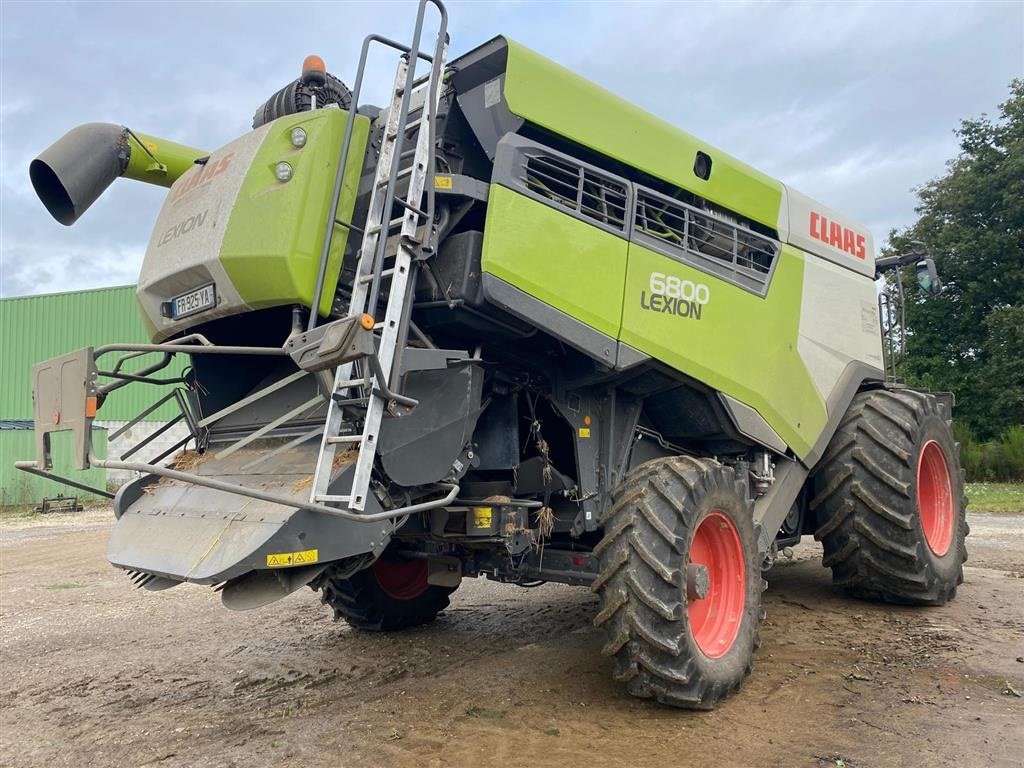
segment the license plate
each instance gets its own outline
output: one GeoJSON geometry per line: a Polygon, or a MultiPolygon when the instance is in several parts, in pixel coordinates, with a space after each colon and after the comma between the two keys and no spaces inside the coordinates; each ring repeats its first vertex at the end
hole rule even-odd
{"type": "Polygon", "coordinates": [[[215,285],[211,283],[183,294],[171,300],[171,317],[177,319],[192,315],[212,308],[216,306],[216,294],[215,285]]]}

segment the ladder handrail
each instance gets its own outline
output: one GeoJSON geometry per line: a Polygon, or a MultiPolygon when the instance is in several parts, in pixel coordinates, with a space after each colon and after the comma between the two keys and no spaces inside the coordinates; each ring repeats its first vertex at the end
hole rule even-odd
{"type": "MultiPolygon", "coordinates": [[[[386,393],[407,334],[404,321],[413,284],[410,269],[424,246],[415,239],[422,218],[427,226],[433,226],[433,196],[428,193],[428,212],[419,208],[429,177],[432,183],[437,116],[447,48],[447,13],[440,0],[420,0],[412,44],[401,49],[389,106],[383,120],[382,134],[348,309],[349,316],[376,316],[384,277],[389,279],[383,320],[372,325],[381,330],[377,351],[364,360],[346,362],[335,370],[333,387],[310,495],[310,503],[342,503],[355,513],[363,512],[370,487],[386,393]],[[358,443],[358,455],[348,495],[328,492],[339,442],[358,443]],[[434,56],[419,52],[427,3],[437,6],[441,15],[434,56]],[[415,149],[408,169],[409,187],[402,198],[395,195],[407,131],[418,126],[415,149]],[[345,431],[344,403],[364,401],[366,409],[359,437],[345,431]],[[413,90],[418,90],[425,82],[427,86],[418,123],[409,124],[413,90]],[[388,257],[388,231],[401,222],[392,268],[384,271],[383,264],[388,257]],[[422,58],[430,62],[430,73],[424,77],[416,78],[416,62],[422,58]],[[401,219],[390,220],[395,204],[405,209],[401,219]],[[363,397],[345,397],[345,391],[358,387],[363,397]],[[352,378],[353,366],[361,366],[362,378],[352,378]]],[[[354,96],[343,142],[339,174],[347,163],[358,96],[354,96]]],[[[372,42],[381,42],[380,36],[369,36],[364,44],[354,93],[361,91],[367,53],[372,42]]],[[[337,209],[329,221],[320,273],[325,270],[330,236],[336,224],[353,229],[352,223],[336,221],[337,209]]],[[[315,327],[317,318],[311,311],[310,328],[315,327]]],[[[322,293],[322,281],[318,281],[318,295],[322,293]]]]}
{"type": "MultiPolygon", "coordinates": [[[[433,147],[435,139],[436,98],[443,65],[442,53],[446,44],[447,30],[447,12],[440,0],[420,0],[412,43],[409,50],[411,79],[415,79],[415,64],[413,59],[418,56],[426,5],[433,2],[441,13],[434,56],[432,60],[427,99],[424,103],[422,116],[427,117],[429,103],[428,144],[427,173],[433,175],[433,147]]],[[[409,78],[403,91],[391,168],[383,208],[385,217],[389,217],[394,204],[395,188],[405,136],[412,91],[409,78]]],[[[376,304],[379,297],[380,276],[387,239],[386,235],[377,239],[373,261],[373,279],[366,308],[371,315],[375,314],[376,304]]],[[[433,218],[432,199],[431,198],[425,224],[430,227],[433,218]]],[[[414,204],[420,205],[417,199],[414,204]]],[[[428,188],[432,191],[431,183],[428,188]]]]}
{"type": "MultiPolygon", "coordinates": [[[[433,71],[435,61],[440,61],[447,32],[448,14],[442,0],[420,0],[418,10],[413,46],[408,46],[379,34],[370,34],[364,39],[351,98],[332,194],[314,290],[312,298],[307,330],[312,330],[317,325],[324,284],[340,197],[345,175],[366,65],[371,45],[377,43],[398,50],[412,59],[422,59],[431,63],[433,71]],[[440,16],[438,39],[434,55],[430,56],[418,50],[425,10],[428,3],[433,5],[438,9],[440,16]]],[[[431,143],[430,159],[432,172],[435,123],[431,119],[429,127],[431,143]]],[[[428,189],[428,211],[432,220],[434,201],[433,184],[428,189]]],[[[435,98],[438,83],[432,70],[429,98],[435,98]]],[[[406,88],[407,98],[411,89],[406,88]]]]}

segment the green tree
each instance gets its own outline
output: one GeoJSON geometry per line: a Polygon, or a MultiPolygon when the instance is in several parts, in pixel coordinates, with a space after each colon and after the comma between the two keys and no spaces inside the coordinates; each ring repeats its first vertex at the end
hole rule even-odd
{"type": "Polygon", "coordinates": [[[956,132],[960,140],[960,154],[948,163],[945,175],[917,188],[919,221],[909,229],[891,234],[886,253],[903,253],[911,240],[924,241],[935,261],[944,288],[939,295],[928,297],[917,290],[909,269],[902,275],[906,292],[906,354],[899,371],[908,383],[956,393],[958,415],[982,440],[995,437],[1011,426],[1024,424],[1024,80],[1016,79],[1010,84],[1010,98],[1000,106],[999,119],[964,120],[956,132]]]}

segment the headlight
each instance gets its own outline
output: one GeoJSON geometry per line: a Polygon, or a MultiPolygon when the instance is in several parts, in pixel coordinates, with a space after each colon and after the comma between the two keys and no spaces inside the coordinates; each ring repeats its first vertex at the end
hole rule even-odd
{"type": "Polygon", "coordinates": [[[292,166],[289,163],[282,161],[275,166],[274,172],[277,179],[282,182],[287,182],[292,178],[293,172],[292,166]]]}
{"type": "Polygon", "coordinates": [[[296,127],[292,129],[290,136],[291,142],[294,147],[298,149],[304,147],[307,141],[307,135],[304,129],[300,127],[296,127]]]}

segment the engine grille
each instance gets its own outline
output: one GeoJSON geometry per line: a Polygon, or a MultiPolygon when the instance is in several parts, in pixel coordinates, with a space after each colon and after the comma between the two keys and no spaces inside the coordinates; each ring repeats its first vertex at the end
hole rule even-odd
{"type": "Polygon", "coordinates": [[[625,229],[626,219],[627,194],[625,186],[569,160],[540,154],[531,154],[527,157],[525,180],[527,189],[587,218],[620,230],[625,229]]]}
{"type": "Polygon", "coordinates": [[[724,267],[739,282],[766,285],[778,252],[778,243],[729,220],[724,214],[708,212],[639,187],[634,226],[634,235],[645,235],[657,241],[662,247],[688,257],[687,262],[697,258],[718,272],[724,267]]]}

